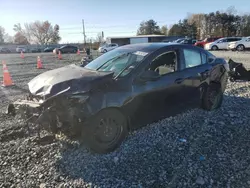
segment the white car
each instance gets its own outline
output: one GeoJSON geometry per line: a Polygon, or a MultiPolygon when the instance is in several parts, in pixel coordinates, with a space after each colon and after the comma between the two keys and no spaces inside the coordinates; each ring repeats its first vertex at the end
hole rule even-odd
{"type": "Polygon", "coordinates": [[[228,49],[231,50],[243,51],[247,48],[250,48],[250,36],[242,38],[242,40],[233,42],[230,42],[228,45],[228,49]]]}
{"type": "Polygon", "coordinates": [[[17,54],[18,53],[24,52],[22,53],[26,52],[26,51],[25,47],[17,47],[16,50],[17,54]]]}
{"type": "Polygon", "coordinates": [[[109,43],[111,44],[104,44],[104,45],[99,47],[98,51],[101,53],[104,53],[114,49],[118,47],[118,44],[114,43],[109,43]]]}
{"type": "Polygon", "coordinates": [[[207,43],[204,48],[204,49],[209,50],[227,50],[228,48],[228,46],[229,42],[233,42],[238,41],[242,39],[242,37],[224,37],[226,38],[221,38],[213,42],[209,43],[207,43]]]}

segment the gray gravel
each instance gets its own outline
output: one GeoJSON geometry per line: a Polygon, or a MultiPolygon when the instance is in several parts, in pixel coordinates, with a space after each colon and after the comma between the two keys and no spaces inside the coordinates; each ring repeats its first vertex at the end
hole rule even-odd
{"type": "MultiPolygon", "coordinates": [[[[146,126],[139,130],[132,132],[117,151],[106,155],[92,154],[75,142],[64,139],[57,139],[53,142],[53,138],[46,133],[42,134],[44,143],[38,144],[36,133],[28,134],[24,124],[18,117],[12,119],[0,113],[0,187],[99,187],[193,187],[237,187],[242,188],[250,186],[250,152],[249,147],[250,141],[249,137],[250,131],[249,125],[250,119],[250,82],[244,82],[228,83],[222,107],[218,111],[208,112],[198,109],[194,109],[146,126]]],[[[232,56],[233,60],[243,62],[247,64],[250,59],[249,53],[215,52],[219,56],[227,58],[232,56]]]]}

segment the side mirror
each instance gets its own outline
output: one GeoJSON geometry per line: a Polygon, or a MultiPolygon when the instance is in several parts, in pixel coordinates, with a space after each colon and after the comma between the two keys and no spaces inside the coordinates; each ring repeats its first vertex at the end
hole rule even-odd
{"type": "Polygon", "coordinates": [[[160,78],[160,74],[158,72],[150,70],[146,70],[148,71],[143,72],[141,76],[139,77],[144,81],[154,81],[160,78]]]}

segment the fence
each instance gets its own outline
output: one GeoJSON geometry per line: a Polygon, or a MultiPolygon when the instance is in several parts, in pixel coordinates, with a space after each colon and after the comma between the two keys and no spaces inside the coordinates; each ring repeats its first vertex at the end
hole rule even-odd
{"type": "MultiPolygon", "coordinates": [[[[16,52],[16,48],[19,47],[23,47],[25,48],[27,52],[31,52],[32,49],[38,49],[42,51],[47,47],[60,48],[61,46],[68,45],[76,46],[77,47],[81,50],[83,49],[85,45],[82,43],[69,43],[67,44],[58,44],[44,45],[32,44],[26,45],[10,44],[6,44],[0,45],[0,48],[7,48],[12,52],[16,52]]],[[[96,49],[97,47],[97,45],[93,44],[86,44],[86,47],[88,47],[92,49],[92,48],[96,49]]]]}

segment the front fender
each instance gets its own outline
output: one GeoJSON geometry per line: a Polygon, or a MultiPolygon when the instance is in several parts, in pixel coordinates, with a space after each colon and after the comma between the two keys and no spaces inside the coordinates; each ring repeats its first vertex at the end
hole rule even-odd
{"type": "Polygon", "coordinates": [[[124,107],[132,101],[131,94],[132,93],[126,92],[114,92],[110,93],[105,93],[107,94],[102,93],[98,93],[92,94],[89,98],[89,99],[85,104],[84,106],[86,107],[89,116],[92,116],[99,112],[99,111],[104,109],[107,108],[118,108],[122,109],[124,107]]]}

